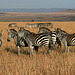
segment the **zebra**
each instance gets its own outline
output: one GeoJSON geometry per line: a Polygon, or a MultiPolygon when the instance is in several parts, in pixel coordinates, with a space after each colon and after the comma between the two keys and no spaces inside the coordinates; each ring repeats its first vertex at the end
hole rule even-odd
{"type": "Polygon", "coordinates": [[[43,45],[47,51],[48,54],[50,50],[50,42],[51,36],[48,35],[50,34],[44,33],[36,34],[27,30],[23,29],[25,30],[19,30],[18,32],[18,36],[21,38],[25,39],[28,45],[30,51],[30,55],[32,55],[33,54],[34,46],[37,46],[38,47],[43,45]]]}
{"type": "Polygon", "coordinates": [[[9,27],[17,27],[17,24],[16,23],[12,23],[7,26],[9,27]]]}
{"type": "Polygon", "coordinates": [[[49,34],[51,37],[51,41],[53,45],[53,49],[55,49],[56,42],[58,45],[58,49],[60,45],[61,48],[61,42],[56,36],[56,32],[55,31],[51,31],[51,30],[45,27],[40,27],[39,30],[38,34],[39,33],[49,33],[49,34]]]}
{"type": "Polygon", "coordinates": [[[40,27],[46,27],[53,28],[53,24],[51,23],[38,23],[36,24],[40,27]]]}
{"type": "Polygon", "coordinates": [[[27,28],[28,27],[33,28],[37,28],[38,26],[36,23],[34,24],[26,24],[25,28],[26,27],[27,28]]]}
{"type": "Polygon", "coordinates": [[[52,34],[52,31],[49,29],[45,27],[40,27],[38,33],[48,33],[52,34]]]}
{"type": "Polygon", "coordinates": [[[39,27],[36,23],[31,25],[33,26],[31,27],[38,28],[39,27]]]}
{"type": "MultiPolygon", "coordinates": [[[[11,30],[6,29],[8,33],[8,36],[7,41],[9,42],[12,37],[14,39],[14,43],[15,43],[18,51],[18,55],[20,55],[20,47],[28,47],[28,46],[27,42],[23,39],[22,39],[17,35],[17,31],[14,29],[9,29],[11,30]]],[[[35,50],[38,51],[38,47],[34,46],[35,50]]],[[[19,28],[22,30],[25,28],[21,27],[19,28]]]]}
{"type": "Polygon", "coordinates": [[[68,34],[66,31],[62,30],[60,29],[62,28],[57,28],[56,33],[57,31],[57,37],[61,40],[65,47],[65,51],[68,51],[69,53],[69,46],[75,46],[75,33],[71,34],[68,34]]]}
{"type": "Polygon", "coordinates": [[[23,47],[27,47],[28,45],[25,40],[24,40],[18,37],[20,36],[17,35],[17,31],[14,29],[9,29],[11,30],[6,29],[8,33],[8,36],[7,41],[9,42],[12,37],[14,39],[14,43],[15,43],[18,51],[18,55],[20,55],[20,47],[22,46],[23,47]]]}
{"type": "Polygon", "coordinates": [[[0,33],[0,46],[1,48],[2,42],[1,38],[2,34],[1,32],[4,30],[1,30],[0,33]]]}
{"type": "Polygon", "coordinates": [[[25,27],[26,28],[31,24],[27,23],[25,27]]]}

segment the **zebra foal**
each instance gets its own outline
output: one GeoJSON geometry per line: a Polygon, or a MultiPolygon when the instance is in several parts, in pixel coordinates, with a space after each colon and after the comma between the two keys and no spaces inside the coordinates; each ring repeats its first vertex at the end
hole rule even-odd
{"type": "Polygon", "coordinates": [[[75,46],[75,33],[71,34],[69,34],[65,31],[60,29],[61,28],[57,28],[56,33],[57,31],[57,37],[61,40],[65,47],[66,49],[64,50],[69,52],[69,46],[75,46]]]}
{"type": "Polygon", "coordinates": [[[30,53],[31,56],[33,53],[34,47],[37,46],[38,47],[43,45],[46,49],[49,54],[50,48],[50,42],[51,36],[49,36],[49,34],[44,33],[36,34],[24,29],[25,30],[19,30],[18,32],[18,36],[24,39],[25,39],[25,40],[27,43],[29,47],[30,53]]]}

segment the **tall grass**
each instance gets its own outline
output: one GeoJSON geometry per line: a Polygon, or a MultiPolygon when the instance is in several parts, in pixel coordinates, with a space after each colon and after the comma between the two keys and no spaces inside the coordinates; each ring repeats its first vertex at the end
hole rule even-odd
{"type": "MultiPolygon", "coordinates": [[[[2,33],[2,42],[3,42],[1,47],[0,50],[0,75],[75,75],[75,47],[70,47],[70,52],[65,52],[65,50],[63,45],[62,43],[62,48],[54,50],[52,50],[51,49],[50,54],[46,54],[46,51],[44,47],[40,47],[38,52],[37,53],[35,52],[33,56],[30,57],[29,54],[29,49],[27,48],[21,48],[21,52],[20,56],[17,55],[17,51],[16,47],[14,43],[14,41],[12,38],[10,42],[7,42],[7,33],[5,29],[9,29],[8,26],[8,24],[11,22],[0,22],[0,29],[1,29],[5,30],[2,33]]],[[[54,26],[54,28],[60,27],[61,28],[69,33],[75,33],[75,22],[52,22],[54,26]]],[[[27,22],[15,22],[19,25],[17,26],[25,26],[25,23],[27,22]]],[[[34,28],[32,29],[28,28],[28,30],[29,30],[36,33],[38,32],[38,29],[34,28]]],[[[15,28],[16,30],[18,29],[16,28],[15,28]]],[[[50,29],[53,30],[55,29],[50,29]]]]}

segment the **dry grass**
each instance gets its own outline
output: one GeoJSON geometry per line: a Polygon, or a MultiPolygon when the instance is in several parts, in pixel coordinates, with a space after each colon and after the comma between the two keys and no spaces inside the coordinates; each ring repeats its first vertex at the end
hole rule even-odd
{"type": "MultiPolygon", "coordinates": [[[[10,22],[0,22],[0,29],[1,29],[5,30],[2,33],[2,42],[3,42],[1,47],[0,50],[0,75],[75,75],[75,47],[70,47],[70,52],[64,52],[64,47],[62,43],[62,47],[61,49],[51,50],[49,55],[47,54],[46,53],[46,49],[45,51],[44,47],[40,47],[39,50],[39,52],[34,54],[34,56],[33,57],[29,57],[29,49],[27,48],[21,48],[21,54],[19,57],[17,54],[17,50],[15,45],[13,39],[9,42],[7,42],[7,33],[5,29],[9,29],[8,26],[9,23],[12,23],[10,22]]],[[[54,28],[50,30],[55,30],[53,29],[58,27],[61,28],[69,33],[75,33],[75,22],[50,22],[53,23],[54,27],[54,28]]],[[[26,24],[26,22],[15,22],[19,25],[18,26],[22,27],[20,26],[25,26],[26,24]]],[[[37,33],[39,29],[37,28],[35,28],[31,29],[29,28],[27,29],[33,32],[37,33]]],[[[18,29],[16,28],[15,28],[16,30],[18,29]]]]}

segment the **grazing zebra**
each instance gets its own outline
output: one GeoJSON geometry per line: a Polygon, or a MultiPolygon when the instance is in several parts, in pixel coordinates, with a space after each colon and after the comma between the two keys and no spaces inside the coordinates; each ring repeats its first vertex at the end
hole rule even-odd
{"type": "Polygon", "coordinates": [[[25,27],[25,28],[29,27],[30,24],[28,22],[25,27]]]}
{"type": "Polygon", "coordinates": [[[56,31],[57,33],[57,37],[61,40],[64,45],[66,49],[65,51],[69,51],[69,46],[75,46],[75,33],[71,34],[68,34],[68,33],[64,31],[59,28],[58,27],[56,31]]]}
{"type": "Polygon", "coordinates": [[[25,30],[19,30],[18,33],[19,37],[25,39],[29,47],[30,53],[30,55],[32,55],[34,48],[34,46],[37,46],[38,47],[43,45],[46,49],[49,54],[50,48],[50,42],[51,36],[48,35],[50,34],[44,33],[36,34],[24,29],[25,30]]]}
{"type": "Polygon", "coordinates": [[[38,23],[36,24],[40,27],[46,27],[53,28],[53,24],[51,23],[38,23]]]}
{"type": "Polygon", "coordinates": [[[4,30],[1,30],[0,33],[0,46],[1,48],[2,42],[1,38],[2,34],[1,32],[4,30]]]}
{"type": "Polygon", "coordinates": [[[20,47],[22,46],[23,47],[27,47],[28,45],[25,40],[24,40],[18,37],[20,36],[17,35],[17,31],[15,29],[6,30],[8,31],[8,36],[7,41],[9,42],[11,38],[13,38],[16,45],[18,51],[18,55],[20,55],[20,47]]]}
{"type": "Polygon", "coordinates": [[[40,29],[39,27],[39,32],[37,33],[49,33],[50,37],[51,35],[51,39],[53,46],[54,50],[55,48],[55,44],[57,43],[59,48],[59,45],[61,48],[61,42],[60,41],[56,36],[56,31],[52,31],[49,29],[45,27],[41,27],[40,29]]]}
{"type": "Polygon", "coordinates": [[[17,27],[17,24],[16,23],[12,23],[7,26],[9,27],[17,27]]]}
{"type": "Polygon", "coordinates": [[[28,27],[33,28],[40,27],[36,24],[26,24],[25,28],[26,27],[27,28],[28,27]]]}

